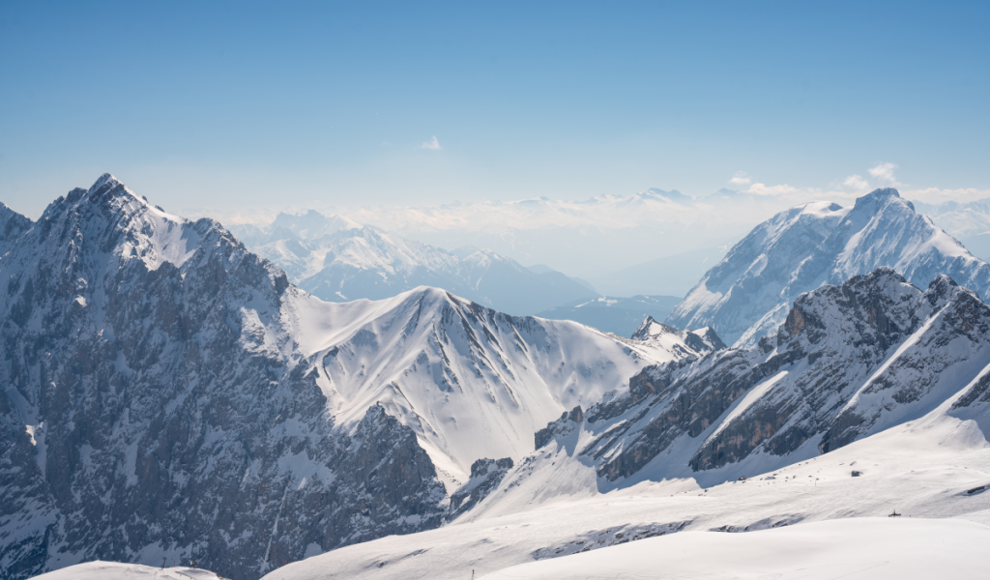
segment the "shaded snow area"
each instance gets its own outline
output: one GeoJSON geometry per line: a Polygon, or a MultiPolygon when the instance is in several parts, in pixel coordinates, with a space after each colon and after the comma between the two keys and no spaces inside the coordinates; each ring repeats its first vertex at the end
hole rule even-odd
{"type": "Polygon", "coordinates": [[[924,286],[940,274],[948,275],[959,284],[972,290],[984,300],[990,298],[990,265],[974,256],[954,238],[932,223],[931,219],[915,212],[914,206],[892,189],[879,189],[856,200],[854,207],[848,208],[825,202],[813,202],[780,213],[760,225],[729,251],[725,258],[711,269],[668,317],[667,323],[678,328],[712,327],[727,344],[751,347],[762,336],[772,332],[784,321],[790,305],[802,293],[813,290],[824,283],[840,284],[853,276],[865,274],[879,267],[891,267],[917,286],[924,286]]]}
{"type": "Polygon", "coordinates": [[[147,580],[155,579],[168,580],[220,580],[223,578],[212,572],[198,568],[182,567],[154,567],[135,564],[126,564],[97,561],[72,566],[35,577],[38,580],[147,580]]]}
{"type": "MultiPolygon", "coordinates": [[[[907,579],[936,577],[985,578],[985,544],[990,534],[990,445],[973,422],[942,416],[900,426],[833,452],[743,480],[702,488],[691,477],[644,483],[602,494],[587,489],[584,497],[555,496],[569,479],[554,477],[562,471],[580,474],[581,466],[567,465],[566,457],[549,450],[533,470],[534,482],[524,488],[503,484],[490,498],[503,508],[467,517],[440,529],[347,547],[281,568],[267,575],[265,580],[470,578],[471,571],[496,578],[567,578],[572,561],[588,563],[587,575],[573,578],[736,578],[761,577],[757,572],[792,574],[831,561],[852,566],[843,572],[869,575],[869,564],[882,564],[876,574],[905,570],[896,561],[913,551],[915,560],[945,565],[946,574],[924,575],[925,567],[899,577],[907,579]],[[683,575],[667,576],[666,560],[683,575]],[[724,567],[739,564],[738,575],[727,574],[724,567]],[[511,568],[540,561],[530,576],[527,567],[511,568]],[[581,552],[591,560],[565,558],[581,552]],[[752,577],[741,574],[751,566],[752,577]],[[900,518],[887,518],[896,510],[900,518]]],[[[585,481],[594,482],[594,471],[585,467],[585,481]]]]}
{"type": "Polygon", "coordinates": [[[685,533],[612,547],[595,552],[517,566],[483,576],[481,580],[581,580],[623,578],[667,578],[690,579],[728,578],[772,578],[776,580],[831,580],[835,579],[892,580],[935,578],[984,578],[987,571],[982,555],[990,538],[990,527],[958,520],[900,520],[866,518],[825,522],[745,534],[685,533]]]}

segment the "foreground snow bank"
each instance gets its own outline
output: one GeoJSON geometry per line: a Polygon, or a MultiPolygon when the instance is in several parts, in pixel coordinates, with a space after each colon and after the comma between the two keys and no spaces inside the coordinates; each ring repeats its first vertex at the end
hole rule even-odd
{"type": "Polygon", "coordinates": [[[222,577],[212,572],[197,568],[181,567],[158,568],[135,564],[95,561],[68,567],[36,577],[32,580],[141,580],[153,578],[157,579],[180,580],[218,580],[222,577]]]}
{"type": "Polygon", "coordinates": [[[574,555],[515,566],[484,576],[482,580],[505,580],[639,578],[666,577],[684,579],[717,578],[761,578],[814,580],[840,578],[847,579],[981,578],[986,578],[985,548],[990,540],[990,527],[967,521],[882,518],[860,518],[819,522],[744,534],[689,532],[653,538],[574,555]]]}

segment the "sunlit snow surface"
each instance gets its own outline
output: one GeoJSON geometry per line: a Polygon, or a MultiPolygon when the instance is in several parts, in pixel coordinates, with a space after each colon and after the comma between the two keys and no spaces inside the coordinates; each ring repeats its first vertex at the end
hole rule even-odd
{"type": "Polygon", "coordinates": [[[591,552],[517,566],[483,576],[481,580],[581,580],[622,578],[627,579],[764,579],[783,580],[884,579],[897,580],[929,578],[985,578],[987,573],[983,556],[990,538],[990,527],[966,521],[880,518],[864,518],[823,522],[743,534],[685,532],[671,536],[652,538],[591,552]]]}
{"type": "Polygon", "coordinates": [[[38,580],[141,580],[150,579],[173,580],[220,580],[220,576],[212,572],[196,568],[184,567],[174,567],[160,568],[134,564],[95,561],[69,567],[34,577],[38,580]]]}
{"type": "MultiPolygon", "coordinates": [[[[478,577],[504,570],[510,579],[507,568],[587,551],[610,565],[611,574],[595,575],[595,563],[588,563],[587,576],[566,576],[566,568],[534,569],[538,575],[518,578],[572,577],[577,578],[665,578],[660,562],[643,576],[643,558],[665,545],[658,541],[632,548],[647,537],[663,535],[661,540],[706,557],[674,559],[684,574],[672,578],[759,578],[763,574],[790,574],[780,578],[802,578],[797,572],[829,561],[859,565],[844,571],[868,574],[868,565],[889,562],[875,574],[904,570],[895,559],[911,552],[917,565],[901,578],[927,578],[923,562],[949,566],[941,577],[983,577],[990,520],[990,446],[975,422],[937,414],[894,428],[813,459],[742,481],[728,482],[703,490],[691,478],[647,483],[602,494],[565,488],[584,474],[584,485],[595,480],[593,471],[548,448],[524,486],[505,481],[475,512],[447,527],[407,536],[394,536],[344,548],[280,568],[265,576],[265,580],[470,578],[473,569],[478,577]],[[738,561],[743,567],[735,577],[718,568],[737,554],[751,551],[752,559],[738,561]],[[628,552],[594,551],[630,541],[628,552]],[[902,517],[880,522],[871,518],[884,518],[896,510],[902,517]],[[837,519],[845,520],[816,526],[809,523],[837,519]],[[763,536],[752,532],[784,527],[763,536]],[[924,520],[920,518],[954,518],[965,521],[924,520]],[[718,549],[724,545],[729,552],[723,560],[718,549]],[[678,539],[685,532],[705,532],[678,539]]],[[[841,578],[842,569],[833,574],[808,578],[841,578]]]]}

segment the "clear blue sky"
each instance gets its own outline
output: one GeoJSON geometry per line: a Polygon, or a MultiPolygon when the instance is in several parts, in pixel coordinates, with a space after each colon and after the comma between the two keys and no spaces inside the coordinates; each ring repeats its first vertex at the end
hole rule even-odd
{"type": "Polygon", "coordinates": [[[579,199],[602,193],[628,194],[654,186],[702,196],[723,186],[739,170],[764,183],[824,188],[883,162],[898,164],[897,179],[913,187],[990,189],[990,2],[575,3],[333,3],[7,2],[0,3],[0,201],[34,216],[52,199],[108,170],[168,210],[198,206],[268,206],[365,203],[432,203],[539,196],[579,199]],[[421,148],[435,136],[441,149],[421,148]]]}

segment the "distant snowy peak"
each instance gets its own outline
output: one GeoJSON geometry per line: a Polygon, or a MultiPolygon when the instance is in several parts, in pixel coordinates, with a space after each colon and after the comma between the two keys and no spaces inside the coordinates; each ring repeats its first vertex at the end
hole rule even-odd
{"type": "Polygon", "coordinates": [[[925,217],[915,213],[912,203],[902,199],[894,189],[880,189],[858,199],[853,207],[848,209],[828,202],[809,203],[780,213],[760,225],[729,251],[725,258],[708,272],[667,319],[667,323],[677,327],[713,326],[729,343],[752,346],[762,336],[773,332],[783,321],[794,298],[825,283],[834,284],[884,266],[894,268],[915,284],[924,285],[940,274],[948,274],[960,284],[972,289],[985,299],[990,297],[990,266],[970,254],[964,247],[925,217]]]}
{"type": "Polygon", "coordinates": [[[333,234],[343,230],[354,229],[360,229],[364,226],[344,216],[336,215],[325,215],[314,210],[308,210],[305,214],[297,215],[280,213],[270,226],[269,232],[273,232],[283,228],[303,240],[310,240],[333,234]]]}
{"type": "Polygon", "coordinates": [[[532,314],[567,302],[594,297],[596,292],[556,271],[534,272],[514,261],[489,250],[474,250],[454,253],[336,216],[327,217],[312,211],[301,215],[281,214],[269,227],[241,226],[233,229],[252,250],[280,266],[299,287],[325,300],[339,302],[364,298],[375,300],[385,299],[420,286],[439,287],[483,304],[515,314],[532,314]]]}

